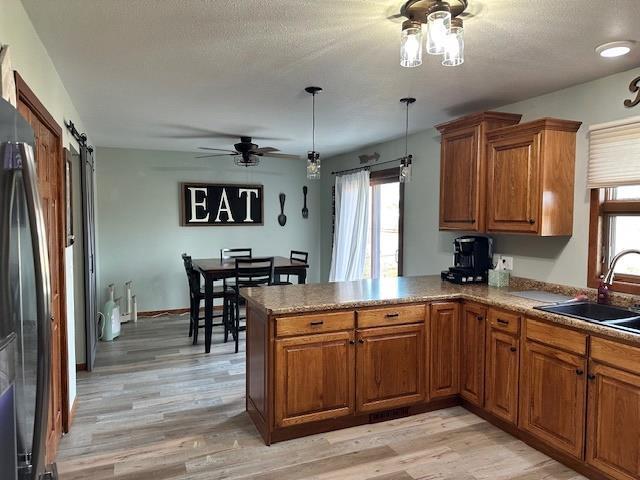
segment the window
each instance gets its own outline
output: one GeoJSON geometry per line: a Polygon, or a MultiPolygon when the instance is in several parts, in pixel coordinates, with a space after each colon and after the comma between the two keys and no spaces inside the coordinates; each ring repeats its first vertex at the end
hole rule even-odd
{"type": "MultiPolygon", "coordinates": [[[[633,248],[640,249],[640,185],[632,185],[609,188],[593,189],[591,195],[591,206],[588,285],[595,288],[599,285],[599,276],[605,274],[613,257],[622,250],[633,248]]],[[[630,255],[621,259],[616,266],[616,273],[612,290],[621,292],[635,294],[640,294],[640,255],[630,255]]]]}
{"type": "Polygon", "coordinates": [[[364,278],[385,278],[402,276],[402,226],[403,220],[402,209],[404,194],[404,184],[399,182],[399,168],[371,172],[370,179],[371,212],[369,226],[369,235],[367,243],[366,262],[364,278]]]}

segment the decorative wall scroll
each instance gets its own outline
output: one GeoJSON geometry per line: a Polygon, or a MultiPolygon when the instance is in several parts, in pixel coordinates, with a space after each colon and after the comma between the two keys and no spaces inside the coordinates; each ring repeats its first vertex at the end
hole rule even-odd
{"type": "Polygon", "coordinates": [[[624,101],[624,107],[631,108],[639,104],[640,104],[640,76],[632,80],[629,86],[630,93],[636,93],[636,98],[632,100],[633,99],[628,99],[624,101]]]}
{"type": "Polygon", "coordinates": [[[262,185],[220,184],[182,183],[180,187],[181,210],[181,226],[200,226],[263,225],[264,207],[262,185]]]}

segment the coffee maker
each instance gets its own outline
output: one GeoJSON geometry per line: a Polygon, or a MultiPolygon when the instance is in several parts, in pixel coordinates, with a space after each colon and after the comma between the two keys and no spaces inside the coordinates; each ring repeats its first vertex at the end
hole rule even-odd
{"type": "Polygon", "coordinates": [[[490,237],[469,235],[456,238],[454,241],[454,266],[446,270],[441,272],[441,279],[458,284],[487,283],[488,271],[492,266],[493,246],[493,241],[490,237]]]}

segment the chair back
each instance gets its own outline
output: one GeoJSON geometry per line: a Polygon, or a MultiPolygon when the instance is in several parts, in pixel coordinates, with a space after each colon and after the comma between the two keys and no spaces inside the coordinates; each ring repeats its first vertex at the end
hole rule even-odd
{"type": "Polygon", "coordinates": [[[188,281],[190,291],[193,292],[198,290],[199,286],[198,278],[196,277],[200,274],[193,268],[192,257],[183,252],[182,257],[188,281]]]}
{"type": "Polygon", "coordinates": [[[290,260],[304,262],[306,265],[308,262],[308,258],[309,254],[310,253],[301,251],[291,250],[290,255],[290,260]]]}
{"type": "Polygon", "coordinates": [[[273,283],[274,261],[274,257],[258,257],[254,258],[235,258],[235,284],[236,288],[263,286],[271,285],[273,283]]]}
{"type": "Polygon", "coordinates": [[[252,258],[252,248],[233,248],[229,249],[220,249],[220,257],[221,261],[226,259],[239,258],[252,258]]]}

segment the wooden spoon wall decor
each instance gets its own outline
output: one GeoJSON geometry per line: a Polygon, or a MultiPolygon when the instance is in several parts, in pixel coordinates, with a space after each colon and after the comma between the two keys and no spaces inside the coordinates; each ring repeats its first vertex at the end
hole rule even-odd
{"type": "Polygon", "coordinates": [[[286,197],[284,193],[280,193],[279,195],[280,207],[281,212],[278,216],[278,223],[282,226],[284,227],[286,223],[287,219],[286,215],[284,213],[284,208],[286,197]]]}
{"type": "Polygon", "coordinates": [[[303,186],[304,205],[302,209],[302,217],[305,219],[309,218],[308,217],[309,211],[307,207],[307,198],[308,190],[307,186],[303,186]]]}

